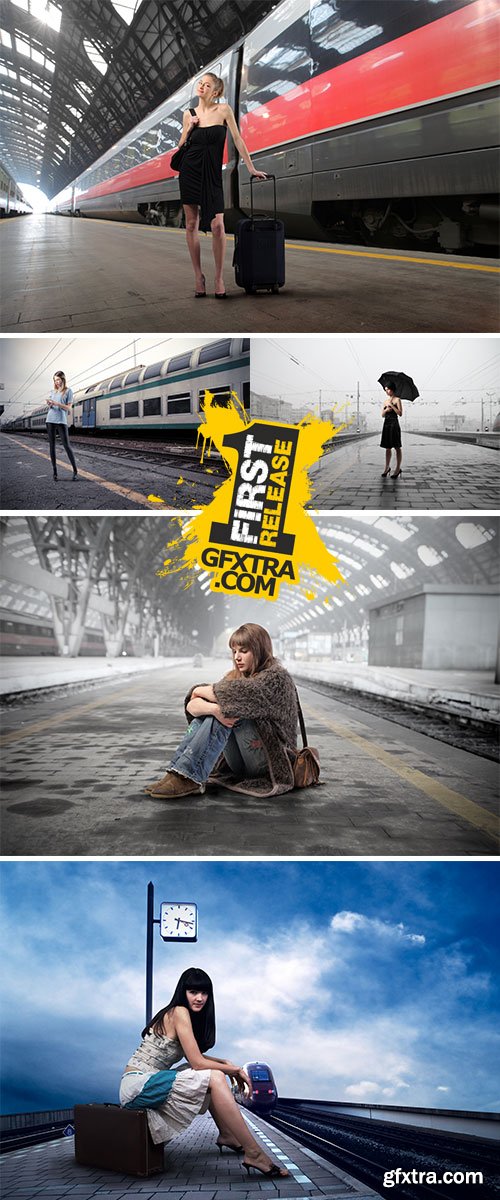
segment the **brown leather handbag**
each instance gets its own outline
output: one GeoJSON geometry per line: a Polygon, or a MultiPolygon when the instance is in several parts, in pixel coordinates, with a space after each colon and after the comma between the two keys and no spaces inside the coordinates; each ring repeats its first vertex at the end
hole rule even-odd
{"type": "Polygon", "coordinates": [[[299,698],[296,691],[299,722],[303,746],[301,750],[292,751],[294,757],[293,762],[294,788],[303,788],[318,785],[320,770],[319,753],[317,749],[308,745],[306,729],[299,698]]]}

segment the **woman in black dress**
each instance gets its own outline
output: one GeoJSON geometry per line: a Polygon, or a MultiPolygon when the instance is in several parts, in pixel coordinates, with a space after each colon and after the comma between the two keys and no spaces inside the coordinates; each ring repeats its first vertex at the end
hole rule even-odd
{"type": "Polygon", "coordinates": [[[264,180],[267,176],[254,168],[230,106],[221,100],[224,89],[223,80],[208,71],[201,79],[197,87],[198,102],[194,117],[189,110],[183,113],[183,128],[179,149],[189,137],[189,144],[184,155],[179,175],[181,198],[184,207],[187,241],[195,276],[195,298],[206,297],[206,284],[201,265],[199,230],[212,232],[212,244],[215,266],[215,298],[225,298],[223,268],[225,252],[224,205],[222,182],[222,167],[227,127],[229,129],[236,147],[251,174],[264,180]]]}
{"type": "Polygon", "coordinates": [[[398,418],[402,416],[402,403],[391,387],[384,387],[387,398],[382,407],[382,414],[384,421],[380,446],[385,447],[386,455],[385,470],[382,474],[383,479],[389,475],[391,468],[391,457],[393,448],[396,453],[396,470],[390,477],[396,479],[402,472],[401,468],[402,454],[401,430],[398,418]]]}

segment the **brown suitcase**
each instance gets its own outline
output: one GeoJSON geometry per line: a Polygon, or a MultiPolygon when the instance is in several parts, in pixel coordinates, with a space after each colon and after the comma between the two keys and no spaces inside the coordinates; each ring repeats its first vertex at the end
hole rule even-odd
{"type": "Polygon", "coordinates": [[[115,1104],[96,1104],[74,1105],[75,1151],[76,1161],[82,1165],[117,1171],[124,1174],[146,1177],[164,1171],[163,1144],[155,1144],[152,1140],[148,1126],[146,1110],[127,1110],[115,1104]]]}

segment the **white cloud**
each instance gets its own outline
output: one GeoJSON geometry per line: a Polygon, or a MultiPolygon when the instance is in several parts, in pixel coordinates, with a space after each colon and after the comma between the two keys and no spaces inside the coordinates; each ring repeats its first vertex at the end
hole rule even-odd
{"type": "Polygon", "coordinates": [[[438,1085],[436,1090],[440,1092],[449,1092],[450,1088],[448,1086],[438,1085]]]}
{"type": "Polygon", "coordinates": [[[361,1100],[368,1098],[372,1098],[380,1093],[380,1085],[374,1081],[361,1080],[359,1083],[350,1085],[345,1088],[345,1095],[351,1098],[361,1100]]]}
{"type": "Polygon", "coordinates": [[[425,935],[412,933],[403,923],[394,924],[375,918],[370,918],[360,913],[348,911],[342,911],[335,914],[331,921],[331,927],[333,931],[347,934],[362,933],[369,933],[376,936],[409,942],[415,945],[424,945],[426,941],[425,935]]]}

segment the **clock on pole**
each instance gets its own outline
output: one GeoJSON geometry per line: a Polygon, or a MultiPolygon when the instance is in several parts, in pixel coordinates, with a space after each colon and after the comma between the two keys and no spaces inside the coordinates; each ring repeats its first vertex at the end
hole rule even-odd
{"type": "Polygon", "coordinates": [[[165,941],[196,942],[198,935],[198,917],[197,904],[190,902],[179,902],[165,901],[160,904],[160,936],[165,941]]]}

